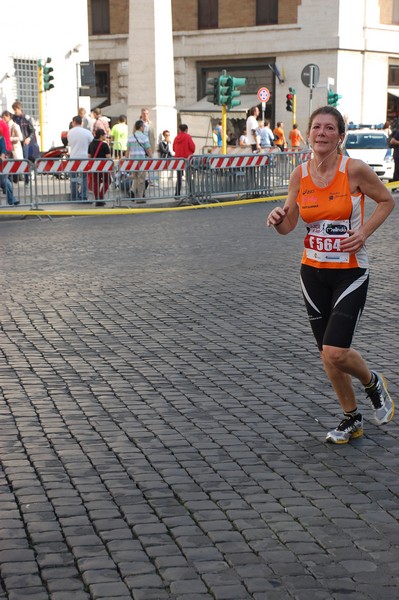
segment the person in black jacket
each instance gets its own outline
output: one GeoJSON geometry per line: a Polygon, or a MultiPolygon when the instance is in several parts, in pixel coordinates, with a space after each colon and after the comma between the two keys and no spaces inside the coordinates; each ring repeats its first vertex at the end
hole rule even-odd
{"type": "Polygon", "coordinates": [[[160,141],[158,150],[161,158],[169,158],[173,156],[172,148],[172,144],[170,138],[170,133],[168,130],[164,130],[162,134],[162,140],[160,141]]]}
{"type": "MultiPolygon", "coordinates": [[[[22,145],[23,156],[25,160],[35,160],[39,155],[39,148],[37,143],[35,130],[31,119],[24,114],[23,111],[21,102],[17,100],[13,103],[12,108],[14,112],[12,117],[14,122],[18,124],[21,130],[22,136],[23,136],[22,145]]],[[[29,175],[25,174],[25,183],[29,184],[29,175]]]]}

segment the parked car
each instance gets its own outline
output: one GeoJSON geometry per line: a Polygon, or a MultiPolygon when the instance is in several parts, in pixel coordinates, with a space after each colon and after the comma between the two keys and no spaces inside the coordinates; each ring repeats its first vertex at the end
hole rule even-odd
{"type": "Polygon", "coordinates": [[[394,171],[393,149],[389,145],[388,135],[383,130],[371,129],[352,129],[347,132],[343,145],[345,152],[349,157],[362,160],[369,165],[382,180],[392,180],[394,171]]]}

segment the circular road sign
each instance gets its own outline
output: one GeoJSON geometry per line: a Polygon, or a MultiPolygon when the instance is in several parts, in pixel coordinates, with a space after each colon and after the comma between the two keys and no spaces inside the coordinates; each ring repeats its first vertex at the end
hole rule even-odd
{"type": "Polygon", "coordinates": [[[307,87],[312,88],[316,86],[319,81],[320,73],[318,65],[314,64],[307,64],[303,69],[301,75],[301,79],[303,84],[307,87]]]}
{"type": "Polygon", "coordinates": [[[270,93],[268,89],[269,88],[263,87],[259,89],[257,93],[257,96],[260,102],[267,102],[270,98],[270,93]]]}

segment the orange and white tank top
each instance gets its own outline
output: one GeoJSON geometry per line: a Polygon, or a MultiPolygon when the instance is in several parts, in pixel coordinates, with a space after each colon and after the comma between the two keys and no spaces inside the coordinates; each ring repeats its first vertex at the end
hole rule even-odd
{"type": "Polygon", "coordinates": [[[311,177],[308,162],[302,163],[301,168],[301,181],[297,201],[301,217],[306,224],[307,233],[304,240],[304,250],[301,263],[318,268],[367,268],[369,263],[365,247],[355,254],[340,251],[340,240],[349,236],[348,230],[356,230],[362,226],[364,218],[364,195],[360,193],[351,195],[347,170],[348,168],[349,157],[341,156],[334,178],[327,187],[321,188],[315,185],[311,177]]]}

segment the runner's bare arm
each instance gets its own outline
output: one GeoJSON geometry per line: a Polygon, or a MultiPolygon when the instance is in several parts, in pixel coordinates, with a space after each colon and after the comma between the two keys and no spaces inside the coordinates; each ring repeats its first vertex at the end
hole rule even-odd
{"type": "Polygon", "coordinates": [[[267,227],[274,226],[277,232],[284,235],[292,231],[297,225],[299,214],[299,210],[296,201],[300,186],[300,167],[297,167],[293,172],[290,179],[287,198],[283,207],[277,206],[270,212],[267,218],[267,227]]]}

